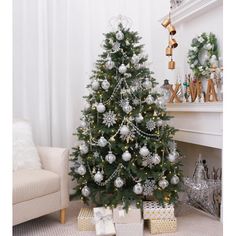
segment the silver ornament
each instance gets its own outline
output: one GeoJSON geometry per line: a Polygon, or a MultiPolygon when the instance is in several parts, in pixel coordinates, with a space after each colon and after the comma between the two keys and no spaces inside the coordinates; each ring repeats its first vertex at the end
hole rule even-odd
{"type": "Polygon", "coordinates": [[[78,173],[79,175],[83,175],[82,176],[86,174],[86,169],[84,165],[81,165],[77,168],[76,173],[78,173]]]}
{"type": "Polygon", "coordinates": [[[123,64],[121,64],[118,70],[119,72],[119,73],[123,74],[126,73],[127,69],[127,67],[123,64]]]}
{"type": "Polygon", "coordinates": [[[124,39],[124,34],[120,31],[119,30],[116,34],[116,39],[119,40],[119,41],[124,39]]]}
{"type": "Polygon", "coordinates": [[[177,175],[173,175],[175,176],[172,176],[171,180],[171,184],[175,185],[179,183],[179,177],[177,175]]]}
{"type": "Polygon", "coordinates": [[[161,158],[156,152],[154,155],[153,153],[152,159],[152,163],[155,165],[159,164],[161,160],[161,158]]]}
{"type": "Polygon", "coordinates": [[[88,152],[88,146],[85,144],[83,144],[79,146],[80,153],[83,154],[87,154],[88,152]]]}
{"type": "Polygon", "coordinates": [[[163,189],[165,189],[169,184],[169,182],[164,178],[162,178],[158,183],[159,186],[163,189]]]}
{"type": "Polygon", "coordinates": [[[124,125],[123,125],[120,130],[120,134],[123,135],[128,135],[130,132],[130,130],[128,126],[124,125]]]}
{"type": "Polygon", "coordinates": [[[144,119],[141,113],[140,113],[135,117],[135,121],[138,123],[141,123],[143,120],[144,119]]]}
{"type": "Polygon", "coordinates": [[[109,80],[104,79],[106,80],[103,80],[102,84],[102,88],[107,91],[109,89],[110,85],[111,84],[107,81],[109,80]]]}
{"type": "Polygon", "coordinates": [[[114,182],[115,187],[120,188],[124,185],[124,181],[121,177],[117,177],[114,182]]]}
{"type": "Polygon", "coordinates": [[[124,112],[128,114],[129,113],[132,111],[132,106],[128,103],[126,103],[122,108],[124,112]]]}
{"type": "Polygon", "coordinates": [[[141,183],[136,183],[138,184],[135,184],[133,188],[133,192],[138,195],[142,193],[143,191],[143,187],[141,183]]]}
{"type": "Polygon", "coordinates": [[[88,197],[90,194],[90,190],[88,186],[84,186],[81,191],[81,192],[84,197],[88,197]]]}
{"type": "Polygon", "coordinates": [[[150,152],[149,151],[147,147],[145,146],[147,145],[144,146],[140,149],[139,154],[144,157],[148,156],[150,152]]]}
{"type": "Polygon", "coordinates": [[[144,88],[148,89],[152,88],[152,82],[148,79],[150,78],[145,78],[145,80],[142,85],[143,85],[144,88]]]}
{"type": "Polygon", "coordinates": [[[96,91],[97,90],[99,89],[100,85],[98,81],[96,80],[94,80],[91,85],[92,89],[96,91]]]}
{"type": "Polygon", "coordinates": [[[164,122],[160,119],[158,120],[157,120],[156,124],[157,122],[157,126],[161,126],[163,123],[164,122]]]}
{"type": "Polygon", "coordinates": [[[150,105],[154,103],[154,98],[150,95],[148,95],[145,100],[145,102],[149,105],[150,105]]]}
{"type": "Polygon", "coordinates": [[[126,150],[122,155],[122,159],[127,162],[128,161],[132,158],[132,157],[129,151],[126,150]]]}
{"type": "Polygon", "coordinates": [[[134,54],[131,59],[131,62],[136,65],[137,64],[138,64],[140,59],[139,56],[138,56],[135,54],[134,54]]]}
{"type": "Polygon", "coordinates": [[[102,173],[100,171],[96,171],[98,172],[94,175],[94,178],[95,182],[100,183],[103,179],[104,178],[102,173]]]}
{"type": "Polygon", "coordinates": [[[110,59],[106,62],[105,67],[110,70],[115,66],[113,65],[115,65],[113,61],[110,59]]]}
{"type": "Polygon", "coordinates": [[[79,127],[84,128],[88,127],[87,126],[87,124],[85,120],[82,120],[79,127]]]}
{"type": "Polygon", "coordinates": [[[99,113],[103,113],[106,109],[106,108],[103,103],[99,103],[97,106],[97,110],[99,113]]]}
{"type": "Polygon", "coordinates": [[[110,150],[107,155],[105,157],[106,161],[111,164],[116,160],[116,157],[110,150]]]}
{"type": "Polygon", "coordinates": [[[170,153],[169,154],[167,157],[167,159],[171,162],[175,162],[176,158],[177,160],[178,154],[178,153],[174,151],[170,153]]]}
{"type": "Polygon", "coordinates": [[[103,137],[100,137],[98,141],[98,145],[101,147],[105,147],[107,145],[108,141],[102,136],[103,137]]]}

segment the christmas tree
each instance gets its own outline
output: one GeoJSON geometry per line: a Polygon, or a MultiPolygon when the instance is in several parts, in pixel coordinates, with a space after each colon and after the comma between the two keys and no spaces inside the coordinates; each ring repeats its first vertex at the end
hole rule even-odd
{"type": "Polygon", "coordinates": [[[143,200],[150,196],[161,203],[174,203],[178,200],[179,184],[182,174],[181,165],[175,143],[172,139],[176,130],[167,123],[170,118],[166,112],[162,97],[156,88],[157,83],[147,65],[148,58],[143,52],[143,45],[139,44],[140,38],[137,33],[130,30],[121,19],[117,25],[116,29],[106,34],[103,45],[104,51],[96,62],[96,68],[92,73],[88,87],[91,93],[85,97],[86,103],[80,125],[77,129],[78,146],[73,148],[72,159],[73,164],[70,174],[77,183],[74,196],[79,197],[86,203],[92,202],[99,206],[109,206],[113,207],[122,202],[127,209],[133,200],[140,207],[143,200]]]}

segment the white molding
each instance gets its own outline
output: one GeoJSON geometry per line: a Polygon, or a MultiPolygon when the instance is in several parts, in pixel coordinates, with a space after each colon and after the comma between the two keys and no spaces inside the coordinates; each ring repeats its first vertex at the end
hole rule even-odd
{"type": "Polygon", "coordinates": [[[176,112],[211,112],[222,113],[223,111],[223,103],[221,102],[208,102],[206,103],[168,103],[166,106],[168,113],[169,111],[176,112]]]}
{"type": "MultiPolygon", "coordinates": [[[[176,24],[181,23],[188,20],[188,21],[193,18],[201,15],[218,6],[224,5],[223,4],[223,0],[189,0],[185,2],[184,2],[178,7],[171,11],[171,20],[173,24],[176,24]]],[[[166,18],[168,17],[168,14],[167,14],[159,20],[161,22],[166,18]]]]}

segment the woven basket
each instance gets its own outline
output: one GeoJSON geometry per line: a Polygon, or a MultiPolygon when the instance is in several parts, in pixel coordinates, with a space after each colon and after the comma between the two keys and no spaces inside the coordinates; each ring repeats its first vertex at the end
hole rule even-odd
{"type": "Polygon", "coordinates": [[[81,208],[81,210],[80,211],[77,220],[78,218],[78,227],[79,231],[95,231],[95,226],[93,222],[93,210],[89,208],[81,208]]]}
{"type": "Polygon", "coordinates": [[[148,227],[150,231],[151,235],[152,234],[169,233],[176,232],[177,225],[177,221],[176,218],[172,218],[174,219],[170,219],[152,220],[148,220],[148,227]]]}

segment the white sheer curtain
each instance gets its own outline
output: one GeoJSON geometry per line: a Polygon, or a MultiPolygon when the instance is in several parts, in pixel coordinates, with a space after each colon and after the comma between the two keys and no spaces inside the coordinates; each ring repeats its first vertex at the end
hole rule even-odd
{"type": "MultiPolygon", "coordinates": [[[[162,42],[167,38],[158,21],[161,15],[168,12],[169,3],[165,0],[76,0],[14,0],[14,9],[13,13],[14,19],[14,50],[13,111],[15,117],[28,119],[32,124],[36,144],[42,145],[70,147],[76,142],[73,134],[78,126],[84,102],[82,97],[87,94],[86,87],[88,83],[90,74],[98,55],[101,51],[100,45],[104,37],[102,33],[109,31],[109,19],[120,14],[130,17],[133,21],[133,29],[138,31],[143,38],[143,42],[152,62],[158,59],[156,55],[162,53],[164,46],[162,42]],[[161,36],[155,43],[157,33],[161,36]]],[[[152,63],[152,68],[156,73],[156,64],[152,63]]],[[[163,66],[159,60],[158,67],[163,66]]]]}

